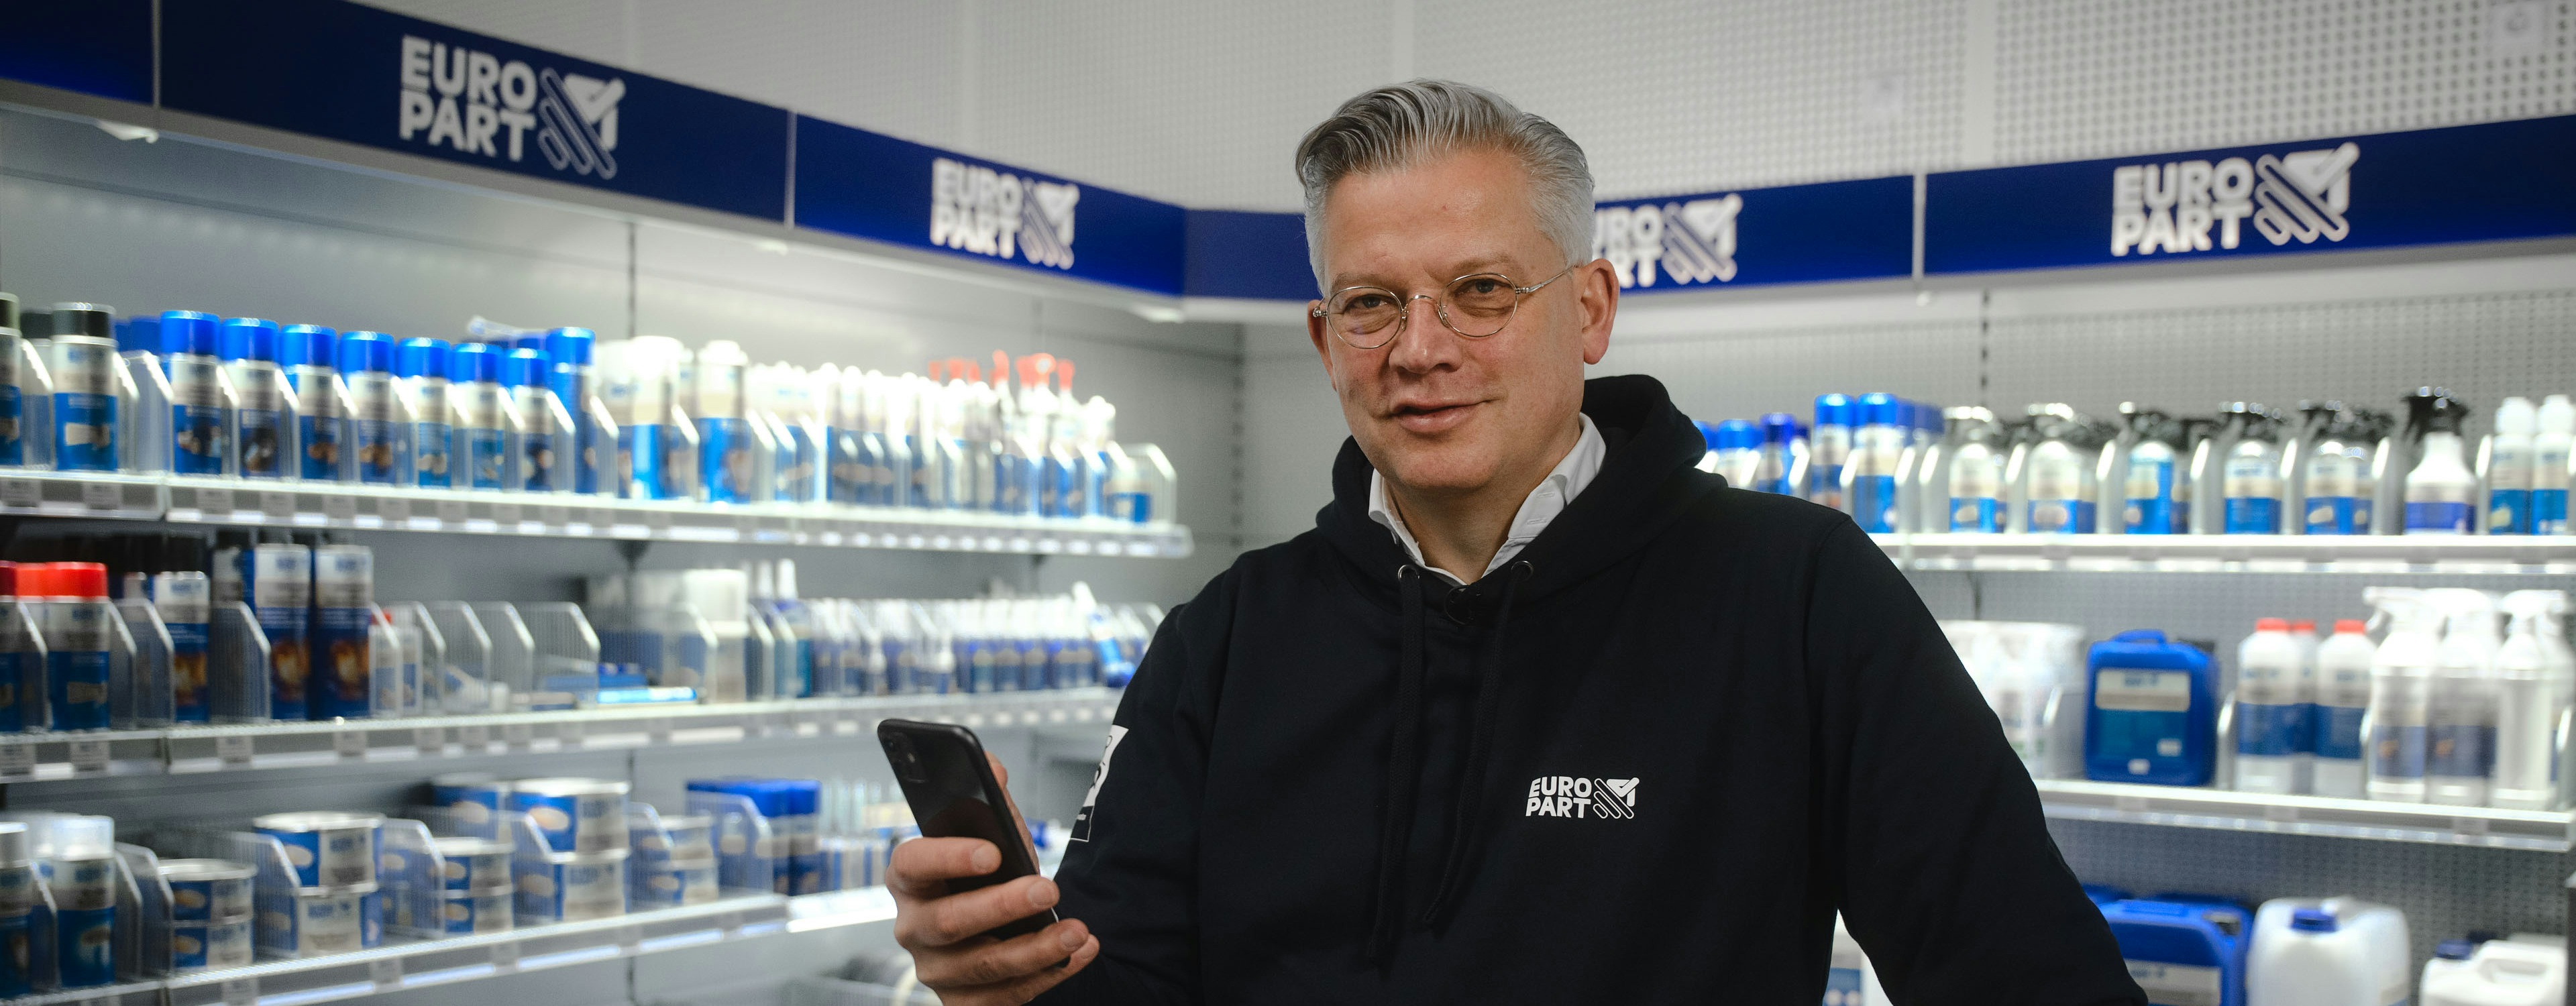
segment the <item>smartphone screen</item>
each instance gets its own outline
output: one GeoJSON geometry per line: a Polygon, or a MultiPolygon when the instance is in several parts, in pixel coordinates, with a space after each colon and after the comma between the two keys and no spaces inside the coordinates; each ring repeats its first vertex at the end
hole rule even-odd
{"type": "MultiPolygon", "coordinates": [[[[989,875],[948,880],[951,893],[962,893],[1038,873],[1028,840],[1016,825],[1005,793],[994,776],[979,740],[971,730],[955,725],[891,719],[880,722],[878,736],[923,836],[977,838],[991,842],[1000,850],[1001,866],[989,875]]],[[[1057,918],[1051,908],[993,929],[986,934],[1001,939],[1041,930],[1057,918]]]]}

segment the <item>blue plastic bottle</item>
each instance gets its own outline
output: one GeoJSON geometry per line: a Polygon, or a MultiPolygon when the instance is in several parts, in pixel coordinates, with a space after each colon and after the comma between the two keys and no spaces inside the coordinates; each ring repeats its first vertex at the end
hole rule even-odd
{"type": "Polygon", "coordinates": [[[350,396],[351,412],[347,426],[356,482],[392,486],[410,475],[405,469],[412,434],[402,401],[403,391],[394,372],[396,340],[383,332],[357,331],[343,335],[338,350],[339,371],[350,396]]]}
{"type": "Polygon", "coordinates": [[[1849,396],[1837,393],[1829,393],[1816,397],[1810,439],[1810,460],[1806,493],[1809,501],[1842,510],[1841,475],[1853,447],[1855,407],[1849,396]]]}
{"type": "Polygon", "coordinates": [[[315,325],[294,325],[283,330],[280,361],[290,386],[295,390],[299,407],[296,433],[300,459],[296,467],[300,478],[310,481],[342,481],[345,420],[336,372],[338,333],[331,328],[315,325]]]}
{"type": "Polygon", "coordinates": [[[282,427],[286,383],[277,362],[280,329],[276,322],[255,318],[229,318],[220,323],[219,354],[231,377],[238,396],[236,423],[237,474],[245,478],[282,478],[284,461],[282,453],[288,440],[282,427]]]}
{"type": "Polygon", "coordinates": [[[1732,487],[1754,490],[1760,462],[1761,433],[1749,420],[1729,419],[1721,422],[1715,427],[1713,454],[1716,460],[1715,472],[1725,478],[1732,487]]]}
{"type": "Polygon", "coordinates": [[[500,382],[504,351],[492,344],[468,343],[456,347],[450,356],[449,391],[454,404],[456,460],[466,474],[464,487],[479,490],[502,490],[512,472],[507,443],[509,396],[500,382]]]}
{"type": "Polygon", "coordinates": [[[523,492],[556,492],[567,487],[563,479],[563,448],[569,422],[548,383],[552,367],[544,351],[524,348],[511,351],[503,360],[503,383],[509,390],[512,410],[519,419],[518,469],[511,483],[523,492]]]}
{"type": "Polygon", "coordinates": [[[444,340],[419,337],[404,340],[397,349],[395,373],[403,380],[413,415],[410,447],[415,463],[417,486],[427,488],[448,488],[452,485],[451,462],[452,429],[449,404],[450,345],[444,340]]]}
{"type": "Polygon", "coordinates": [[[573,493],[580,494],[598,493],[602,434],[587,405],[598,389],[598,379],[593,359],[596,333],[584,328],[567,327],[549,330],[543,334],[542,347],[552,365],[547,384],[568,412],[572,421],[569,444],[563,445],[573,493]]]}
{"type": "Polygon", "coordinates": [[[2187,642],[2170,642],[2160,630],[2141,630],[2122,633],[2090,647],[2085,740],[2087,777],[2094,780],[2185,786],[2206,785],[2214,770],[2216,711],[2216,672],[2209,653],[2187,642]]]}
{"type": "Polygon", "coordinates": [[[171,387],[172,472],[179,474],[222,475],[228,447],[226,440],[232,417],[222,395],[222,366],[216,316],[200,312],[173,310],[162,315],[159,326],[166,352],[163,365],[171,387]]]}
{"type": "Polygon", "coordinates": [[[1896,473],[1911,434],[1905,424],[1905,403],[1889,394],[1875,392],[1862,395],[1857,404],[1861,425],[1855,433],[1855,447],[1848,463],[1852,470],[1850,511],[1862,530],[1872,533],[1891,533],[1897,530],[1898,508],[1896,473]]]}
{"type": "Polygon", "coordinates": [[[1798,490],[1791,480],[1796,443],[1800,438],[1799,424],[1791,414],[1775,412],[1763,415],[1757,422],[1763,436],[1758,467],[1752,488],[1767,493],[1794,495],[1798,490]]]}

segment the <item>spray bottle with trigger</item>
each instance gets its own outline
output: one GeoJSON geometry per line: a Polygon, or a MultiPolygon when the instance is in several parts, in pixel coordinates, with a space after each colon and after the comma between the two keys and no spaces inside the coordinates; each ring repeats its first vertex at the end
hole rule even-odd
{"type": "Polygon", "coordinates": [[[2385,624],[2388,632],[2372,659],[2370,701],[2364,716],[2368,775],[2366,794],[2372,800],[2421,803],[2426,797],[2427,723],[2433,678],[2439,657],[2443,619],[2440,611],[2425,600],[2423,590],[2375,586],[2364,591],[2364,600],[2379,609],[2372,622],[2385,624]]]}
{"type": "Polygon", "coordinates": [[[2488,800],[2497,731],[2497,695],[2496,658],[2502,642],[2497,637],[2495,601],[2483,591],[2461,588],[2426,589],[2423,597],[2442,614],[2448,626],[2438,651],[2438,662],[2428,709],[2427,768],[2427,803],[2460,806],[2484,806],[2488,800]]]}
{"type": "Polygon", "coordinates": [[[2406,437],[2416,461],[2405,475],[2403,493],[2404,510],[2403,525],[2405,534],[2466,534],[2475,532],[2477,480],[2465,463],[2462,427],[2469,414],[2468,407],[2445,389],[2427,387],[2407,396],[2410,417],[2406,437]]]}
{"type": "Polygon", "coordinates": [[[2497,605],[2510,618],[2508,637],[2496,656],[2498,699],[2495,762],[2491,799],[2494,806],[2510,809],[2548,810],[2557,803],[2557,733],[2576,696],[2576,654],[2568,653],[2560,626],[2567,609],[2566,593],[2558,590],[2523,590],[2506,594],[2497,605]]]}

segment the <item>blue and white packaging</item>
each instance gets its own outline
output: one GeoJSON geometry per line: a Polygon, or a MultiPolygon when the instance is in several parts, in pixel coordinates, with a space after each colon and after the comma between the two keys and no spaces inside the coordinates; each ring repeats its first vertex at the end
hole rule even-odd
{"type": "Polygon", "coordinates": [[[2539,535],[2563,535],[2568,533],[2567,521],[2571,478],[2570,463],[2571,447],[2576,447],[2576,402],[2562,394],[2547,396],[2538,408],[2534,448],[2533,488],[2531,505],[2533,533],[2539,535]]]}
{"type": "Polygon", "coordinates": [[[276,839],[283,846],[300,888],[341,890],[378,882],[377,865],[381,855],[381,816],[375,814],[322,811],[263,815],[251,821],[255,830],[276,839]]]}
{"type": "Polygon", "coordinates": [[[603,432],[594,420],[589,404],[598,393],[598,374],[593,361],[596,335],[589,329],[566,327],[546,331],[542,346],[551,366],[546,384],[570,415],[571,427],[567,430],[563,464],[569,469],[569,490],[586,495],[600,492],[603,432]]]}
{"type": "Polygon", "coordinates": [[[425,488],[450,488],[453,429],[449,401],[450,345],[444,340],[420,337],[403,340],[396,349],[395,371],[402,384],[412,420],[409,450],[415,472],[414,485],[425,488]]]}
{"type": "Polygon", "coordinates": [[[515,888],[505,882],[505,886],[495,893],[446,892],[442,894],[440,912],[440,931],[449,935],[485,934],[510,931],[514,924],[515,888]]]}
{"type": "Polygon", "coordinates": [[[1857,404],[1860,422],[1850,460],[1850,512],[1863,531],[1871,533],[1891,533],[1898,530],[1900,512],[1896,477],[1910,433],[1904,422],[1905,403],[1889,394],[1874,392],[1862,395],[1857,404]]]}
{"type": "MultiPolygon", "coordinates": [[[[0,466],[20,466],[25,464],[25,404],[22,398],[21,359],[26,351],[23,334],[13,325],[0,325],[0,466]]],[[[0,974],[0,994],[7,994],[7,978],[0,974]]],[[[13,314],[8,320],[15,323],[13,314]]]]}
{"type": "Polygon", "coordinates": [[[116,909],[111,906],[92,909],[65,909],[57,912],[58,984],[63,989],[92,988],[116,983],[114,928],[116,909]]]}
{"type": "Polygon", "coordinates": [[[527,923],[568,922],[622,915],[627,911],[627,851],[621,848],[598,853],[521,856],[515,863],[517,894],[514,908],[517,920],[527,923]]]}
{"type": "Polygon", "coordinates": [[[2123,493],[2123,530],[2129,534],[2169,534],[2185,532],[2176,509],[2178,491],[2176,438],[2180,427],[2160,414],[2141,413],[2136,416],[2138,437],[2129,449],[2123,493]]]}
{"type": "Polygon", "coordinates": [[[2494,429],[2484,463],[2489,509],[2484,523],[2487,535],[2528,535],[2533,533],[2532,497],[2535,469],[2534,458],[2537,411],[2531,400],[2519,396],[2506,398],[2500,403],[2494,419],[2494,429]]]}
{"type": "Polygon", "coordinates": [[[513,851],[511,843],[493,839],[465,836],[436,837],[434,844],[444,865],[439,881],[442,889],[452,894],[508,889],[513,883],[510,861],[513,851]]]}
{"type": "Polygon", "coordinates": [[[311,699],[312,719],[363,718],[375,714],[375,662],[370,639],[375,610],[372,605],[372,552],[366,545],[325,545],[313,550],[314,578],[310,646],[314,658],[315,686],[311,699]]]}
{"type": "Polygon", "coordinates": [[[339,335],[334,329],[316,325],[294,325],[281,332],[280,360],[283,371],[296,396],[297,416],[295,433],[299,458],[296,468],[299,478],[308,481],[335,482],[344,480],[347,472],[345,395],[336,366],[339,335]]]}
{"type": "Polygon", "coordinates": [[[464,474],[461,487],[479,490],[500,490],[514,476],[508,443],[510,398],[501,382],[504,351],[488,344],[469,343],[457,346],[451,354],[449,391],[453,410],[455,460],[464,474]]]}
{"type": "Polygon", "coordinates": [[[2026,529],[2034,533],[2094,533],[2097,519],[2094,485],[2093,445],[2084,424],[2068,416],[2042,417],[2041,441],[2028,452],[2025,471],[2026,529]]]}
{"type": "Polygon", "coordinates": [[[286,407],[287,383],[277,361],[281,330],[276,322],[257,318],[229,318],[220,323],[219,353],[237,394],[234,471],[243,478],[282,478],[288,431],[281,426],[286,407]]]}
{"type": "Polygon", "coordinates": [[[2127,631],[2091,647],[2088,656],[2088,698],[2085,736],[2087,777],[2096,781],[2134,782],[2184,786],[2207,785],[2214,771],[2216,702],[2214,666],[2207,652],[2187,642],[2169,642],[2160,630],[2127,631]]]}
{"type": "Polygon", "coordinates": [[[666,860],[652,863],[634,862],[629,866],[632,871],[632,904],[639,909],[680,905],[702,904],[720,897],[718,861],[711,856],[696,858],[666,860]]]}
{"type": "Polygon", "coordinates": [[[52,727],[57,730],[95,730],[112,726],[111,657],[117,615],[106,597],[104,568],[97,563],[55,563],[42,568],[36,576],[47,598],[40,609],[47,650],[46,675],[52,727]]]}
{"type": "Polygon", "coordinates": [[[184,973],[246,967],[254,962],[254,919],[245,915],[228,921],[175,923],[171,930],[172,970],[184,973]]]}
{"type": "Polygon", "coordinates": [[[316,692],[308,639],[313,575],[313,554],[306,546],[281,543],[257,544],[247,556],[246,595],[270,647],[271,718],[278,720],[309,720],[316,692]]]}
{"type": "Polygon", "coordinates": [[[2122,900],[2101,907],[2131,974],[2151,1004],[2162,1006],[2242,1006],[2244,1000],[2246,955],[2249,938],[2247,913],[2235,906],[2192,901],[2122,900]]]}
{"type": "Polygon", "coordinates": [[[65,471],[114,472],[120,467],[116,439],[119,417],[118,374],[119,358],[112,338],[59,334],[50,342],[48,368],[54,384],[53,425],[55,468],[65,471]]]}
{"type": "Polygon", "coordinates": [[[171,889],[171,918],[175,921],[200,923],[217,920],[246,919],[253,911],[253,885],[257,870],[245,864],[225,860],[203,859],[162,860],[159,865],[163,879],[171,889]]]}
{"type": "Polygon", "coordinates": [[[503,359],[503,384],[509,388],[510,408],[518,425],[517,468],[514,478],[515,487],[526,492],[553,492],[570,488],[563,468],[570,435],[569,417],[549,386],[551,366],[542,350],[516,349],[503,359]]]}
{"type": "Polygon", "coordinates": [[[2274,534],[2280,532],[2280,514],[2284,491],[2281,475],[2281,450],[2276,442],[2278,425],[2259,404],[2235,403],[2225,409],[2238,435],[2222,465],[2223,532],[2229,534],[2274,534]]]}
{"type": "Polygon", "coordinates": [[[458,831],[470,836],[489,839],[501,837],[500,820],[510,784],[498,781],[489,775],[477,773],[451,773],[430,778],[432,804],[446,810],[452,823],[458,831]]]}
{"type": "Polygon", "coordinates": [[[234,419],[224,397],[223,362],[220,358],[216,317],[210,314],[188,311],[169,311],[161,316],[162,337],[169,351],[164,361],[170,391],[172,445],[171,470],[179,475],[223,475],[229,447],[228,432],[234,419]]]}
{"type": "Polygon", "coordinates": [[[553,852],[589,854],[626,849],[628,840],[626,806],[631,784],[621,780],[574,778],[523,779],[512,783],[507,798],[509,808],[527,813],[553,852]]]}
{"type": "Polygon", "coordinates": [[[700,439],[701,485],[706,501],[739,504],[756,501],[757,440],[745,417],[747,357],[736,343],[718,339],[697,350],[694,363],[694,415],[700,439]]]}
{"type": "Polygon", "coordinates": [[[374,945],[381,935],[381,894],[374,883],[345,887],[262,897],[257,929],[258,945],[282,957],[312,957],[356,951],[374,945]]]}
{"type": "Polygon", "coordinates": [[[211,721],[208,670],[211,606],[211,581],[205,573],[184,571],[153,574],[151,599],[169,634],[171,646],[172,718],[178,723],[203,723],[211,721]]]}
{"type": "Polygon", "coordinates": [[[2462,431],[2469,409],[2443,389],[2423,388],[2408,396],[2410,433],[2417,446],[2417,465],[2405,475],[2403,532],[2409,534],[2467,534],[2474,531],[2476,479],[2465,463],[2462,431]]]}
{"type": "Polygon", "coordinates": [[[1841,477],[1854,445],[1855,405],[1848,395],[1829,393],[1815,398],[1810,440],[1810,459],[1806,499],[1836,509],[1843,509],[1841,477]]]}
{"type": "Polygon", "coordinates": [[[383,332],[358,331],[345,334],[338,347],[338,367],[350,397],[351,414],[348,427],[356,481],[377,486],[409,483],[413,473],[407,470],[414,433],[405,402],[405,390],[394,372],[395,340],[383,332]]]}

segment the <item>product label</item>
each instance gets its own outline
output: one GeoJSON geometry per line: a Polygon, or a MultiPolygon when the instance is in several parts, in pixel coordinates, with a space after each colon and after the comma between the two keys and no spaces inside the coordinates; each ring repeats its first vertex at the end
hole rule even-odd
{"type": "Polygon", "coordinates": [[[753,451],[754,442],[747,424],[741,419],[703,418],[698,421],[701,443],[701,477],[708,499],[713,502],[740,503],[752,502],[756,461],[753,451]]]}
{"type": "Polygon", "coordinates": [[[2184,753],[2191,697],[2191,675],[2187,672],[2105,668],[2095,673],[2093,704],[2100,713],[2095,719],[2097,730],[2091,746],[2094,757],[2128,761],[2135,775],[2154,770],[2153,760],[2180,758],[2184,753]]]}
{"type": "Polygon", "coordinates": [[[2280,500],[2268,497],[2229,497],[2224,502],[2224,532],[2230,534],[2271,534],[2278,532],[2278,513],[2280,500]]]}
{"type": "Polygon", "coordinates": [[[2079,499],[2033,499],[2028,506],[2028,527],[2034,533],[2090,533],[2093,529],[2095,506],[2090,501],[2079,499]]]}
{"type": "Polygon", "coordinates": [[[171,396],[173,449],[172,458],[173,471],[183,474],[221,474],[226,451],[225,434],[227,416],[221,401],[219,384],[220,364],[211,357],[173,356],[168,361],[171,396]]]}
{"type": "Polygon", "coordinates": [[[68,471],[115,471],[117,467],[115,436],[117,417],[117,398],[110,394],[58,393],[54,397],[56,468],[68,471]]]}
{"type": "Polygon", "coordinates": [[[2218,1006],[2222,1003],[2223,971],[2219,968],[2130,960],[2126,963],[2132,979],[2145,994],[2150,1006],[2218,1006]]]}
{"type": "Polygon", "coordinates": [[[2311,535],[2353,535],[2367,532],[2366,522],[2361,519],[2362,510],[2352,496],[2310,496],[2305,501],[2305,533],[2311,535]]]}
{"type": "Polygon", "coordinates": [[[1894,533],[1898,523],[1898,505],[1895,476],[1891,475],[1858,475],[1853,480],[1853,517],[1867,533],[1894,533]]]}
{"type": "Polygon", "coordinates": [[[2410,501],[2405,504],[2405,532],[2410,533],[2432,533],[2465,534],[2469,532],[2473,507],[2467,502],[2418,502],[2410,501]]]}
{"type": "Polygon", "coordinates": [[[296,546],[260,546],[252,556],[251,602],[262,630],[270,644],[271,716],[279,720],[309,719],[311,700],[307,631],[311,596],[311,555],[307,549],[296,546]]]}
{"type": "Polygon", "coordinates": [[[433,488],[446,488],[450,486],[449,461],[449,445],[452,428],[444,423],[424,423],[412,424],[413,435],[412,450],[417,468],[417,486],[433,488]]]}
{"type": "Polygon", "coordinates": [[[2545,535],[2563,535],[2568,533],[2567,519],[2569,491],[2565,489],[2536,489],[2532,495],[2532,517],[2533,533],[2545,535]]]}
{"type": "Polygon", "coordinates": [[[0,733],[23,733],[27,727],[25,702],[26,690],[26,653],[14,647],[0,654],[0,733]]]}
{"type": "Polygon", "coordinates": [[[2169,454],[2149,452],[2145,448],[2152,445],[2160,452],[2162,447],[2152,442],[2131,453],[2124,490],[2125,510],[2123,515],[2125,530],[2133,534],[2161,534],[2175,531],[2172,521],[2172,503],[2175,493],[2175,464],[2169,454]]]}
{"type": "Polygon", "coordinates": [[[115,908],[108,907],[88,910],[64,910],[56,914],[59,931],[60,985],[66,989],[92,987],[111,984],[116,980],[113,956],[115,908]]]}
{"type": "Polygon", "coordinates": [[[504,432],[494,429],[468,429],[465,434],[470,476],[470,489],[498,489],[502,487],[508,459],[504,432]]]}
{"type": "Polygon", "coordinates": [[[153,592],[155,608],[164,622],[172,642],[171,671],[174,706],[173,713],[175,721],[200,723],[210,721],[208,678],[210,583],[204,578],[162,574],[155,577],[153,592]]]}
{"type": "Polygon", "coordinates": [[[1811,436],[1808,500],[1835,509],[1842,509],[1840,482],[1842,472],[1852,447],[1852,431],[1847,427],[1836,425],[1814,427],[1811,436]]]}
{"type": "Polygon", "coordinates": [[[2320,705],[2315,708],[2315,753],[2320,758],[2356,760],[2362,757],[2360,729],[2366,709],[2359,706],[2320,705]]]}
{"type": "MultiPolygon", "coordinates": [[[[307,481],[338,481],[340,472],[343,420],[337,416],[308,414],[297,417],[297,432],[301,446],[299,476],[307,481]]],[[[325,394],[308,396],[306,400],[328,400],[325,394]]]]}
{"type": "Polygon", "coordinates": [[[49,686],[55,730],[106,729],[110,724],[109,667],[110,614],[105,602],[51,602],[46,606],[49,686]]]}
{"type": "MultiPolygon", "coordinates": [[[[13,375],[0,384],[0,465],[24,465],[23,417],[24,411],[20,390],[13,375]]],[[[0,994],[5,994],[5,986],[0,986],[0,994]]]]}
{"type": "Polygon", "coordinates": [[[1148,493],[1139,491],[1112,492],[1108,496],[1109,516],[1117,520],[1140,524],[1149,522],[1153,517],[1151,509],[1151,498],[1148,493]]]}
{"type": "Polygon", "coordinates": [[[2527,489],[2496,489],[2491,492],[2486,534],[2495,535],[2524,535],[2532,533],[2530,522],[2532,491],[2527,489]]]}
{"type": "Polygon", "coordinates": [[[2309,706],[2302,704],[2263,705],[2239,701],[2235,711],[2239,754],[2257,756],[2290,756],[2308,750],[2307,731],[2309,706]]]}
{"type": "Polygon", "coordinates": [[[2371,736],[2370,773],[2374,778],[2392,780],[2420,780],[2425,776],[2427,767],[2427,727],[2420,725],[2374,725],[2371,736]]]}

